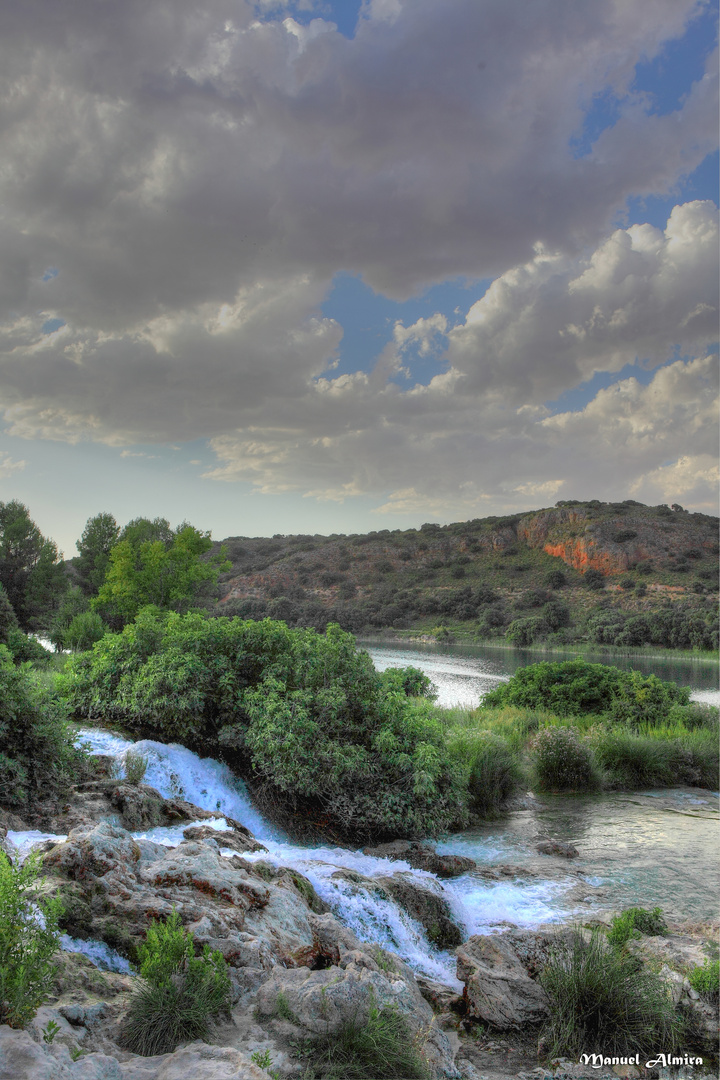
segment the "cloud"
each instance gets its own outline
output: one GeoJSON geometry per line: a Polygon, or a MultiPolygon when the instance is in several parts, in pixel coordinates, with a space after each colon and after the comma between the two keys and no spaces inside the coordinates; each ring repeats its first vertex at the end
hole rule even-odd
{"type": "Polygon", "coordinates": [[[15,472],[23,470],[27,463],[23,460],[16,461],[12,459],[9,453],[5,452],[0,452],[0,477],[5,478],[12,476],[15,472]]]}
{"type": "Polygon", "coordinates": [[[630,489],[633,496],[649,503],[662,502],[669,504],[680,501],[698,509],[704,509],[711,513],[717,513],[717,494],[720,481],[720,472],[716,458],[710,454],[682,455],[677,461],[650,471],[637,479],[630,489]]]}
{"type": "Polygon", "coordinates": [[[684,457],[708,453],[705,350],[717,326],[717,219],[709,203],[676,206],[666,228],[610,228],[629,195],[667,193],[717,144],[715,58],[675,112],[660,116],[632,87],[637,62],[654,58],[704,7],[695,0],[644,0],[568,5],[560,0],[374,0],[365,4],[352,41],[321,17],[301,27],[283,5],[259,7],[245,0],[103,5],[87,0],[30,0],[5,12],[0,47],[4,160],[0,191],[0,409],[12,435],[128,447],[206,439],[218,462],[204,471],[207,480],[244,481],[261,490],[340,500],[368,494],[400,514],[417,501],[446,510],[565,494],[585,477],[600,485],[629,485],[684,457]],[[399,300],[447,278],[496,279],[460,325],[451,328],[439,312],[394,329],[388,346],[359,371],[332,376],[343,327],[321,314],[321,305],[338,271],[360,274],[371,287],[399,300]],[[659,370],[649,388],[622,384],[598,395],[581,413],[550,415],[553,400],[599,371],[615,373],[637,358],[656,368],[679,355],[698,359],[659,370]],[[597,94],[615,97],[619,117],[579,159],[572,148],[597,94]],[[436,374],[417,384],[412,375],[416,356],[436,374]],[[65,321],[55,334],[41,333],[51,318],[65,321]],[[602,470],[602,453],[620,472],[602,470]]]}

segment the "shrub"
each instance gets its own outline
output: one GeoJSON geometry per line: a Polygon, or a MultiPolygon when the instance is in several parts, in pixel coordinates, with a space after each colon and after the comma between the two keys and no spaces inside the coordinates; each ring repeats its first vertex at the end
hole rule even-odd
{"type": "Polygon", "coordinates": [[[63,636],[63,645],[75,651],[89,650],[94,643],[102,639],[108,629],[96,611],[85,611],[75,616],[63,636]]]}
{"type": "Polygon", "coordinates": [[[448,738],[448,750],[451,757],[463,768],[471,809],[477,813],[486,815],[497,812],[503,801],[516,791],[522,780],[522,772],[516,756],[505,739],[486,731],[469,730],[460,728],[450,731],[448,738]]]}
{"type": "Polygon", "coordinates": [[[74,747],[72,734],[66,725],[66,708],[56,697],[40,685],[28,668],[15,666],[11,654],[4,646],[0,647],[0,782],[3,803],[21,807],[33,799],[44,796],[55,796],[64,792],[72,781],[81,778],[87,768],[87,757],[74,747]]]}
{"type": "Polygon", "coordinates": [[[608,1055],[639,1053],[643,1055],[659,1048],[675,1049],[683,1037],[683,1029],[661,977],[646,969],[638,958],[609,946],[600,932],[594,931],[587,941],[580,931],[574,931],[568,942],[558,948],[539,978],[549,998],[550,1016],[543,1039],[548,1056],[577,1058],[581,1053],[600,1053],[608,1055]]]}
{"type": "Polygon", "coordinates": [[[607,936],[608,943],[616,947],[622,947],[632,938],[638,938],[642,935],[653,936],[661,936],[666,934],[668,928],[660,908],[656,907],[651,911],[637,907],[631,907],[612,919],[611,927],[607,936]]]}
{"type": "Polygon", "coordinates": [[[549,726],[541,729],[531,744],[534,760],[534,768],[539,790],[554,791],[581,790],[595,788],[600,784],[594,765],[590,746],[580,738],[576,728],[562,726],[549,726]]]}
{"type": "Polygon", "coordinates": [[[133,995],[122,1029],[121,1044],[130,1051],[146,1056],[173,1052],[180,1043],[196,1039],[207,1040],[210,1033],[212,1018],[229,1009],[231,984],[222,954],[205,946],[201,956],[194,956],[193,934],[183,929],[178,914],[174,912],[164,924],[154,920],[148,930],[145,944],[139,949],[141,984],[133,995]]]}
{"type": "Polygon", "coordinates": [[[706,959],[703,965],[694,967],[687,976],[692,988],[707,1001],[717,1005],[720,995],[720,963],[718,959],[712,960],[706,959]]]}
{"type": "Polygon", "coordinates": [[[601,571],[594,568],[590,568],[585,573],[583,579],[583,583],[586,588],[597,591],[603,590],[605,586],[605,578],[601,571]]]}
{"type": "Polygon", "coordinates": [[[62,904],[58,898],[41,898],[38,888],[40,854],[32,853],[22,865],[13,866],[5,854],[0,850],[0,1022],[15,1027],[22,1027],[30,1020],[51,991],[55,972],[51,959],[58,947],[60,934],[58,921],[62,913],[62,904]]]}
{"type": "Polygon", "coordinates": [[[125,782],[132,784],[140,784],[144,779],[148,765],[148,757],[137,752],[130,750],[124,754],[124,760],[125,782]]]}
{"type": "Polygon", "coordinates": [[[668,710],[675,704],[688,704],[690,690],[635,671],[623,671],[614,667],[577,659],[571,661],[543,662],[518,669],[510,680],[485,696],[484,705],[491,706],[515,705],[531,708],[547,709],[559,715],[599,714],[608,711],[618,720],[657,722],[663,720],[668,710]]]}
{"type": "Polygon", "coordinates": [[[428,1073],[415,1048],[407,1023],[394,1007],[373,1007],[366,1023],[346,1022],[333,1033],[319,1039],[313,1045],[314,1051],[310,1074],[315,1077],[331,1077],[335,1080],[366,1080],[370,1077],[382,1077],[388,1080],[426,1080],[428,1073]]]}

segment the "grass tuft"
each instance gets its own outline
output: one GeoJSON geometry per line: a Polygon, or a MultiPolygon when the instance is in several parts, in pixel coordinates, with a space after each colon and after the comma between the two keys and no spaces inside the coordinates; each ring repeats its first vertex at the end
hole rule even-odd
{"type": "Polygon", "coordinates": [[[668,928],[660,908],[656,907],[651,911],[637,907],[630,907],[612,919],[611,928],[607,935],[608,942],[615,947],[622,947],[632,938],[638,938],[642,935],[653,936],[661,936],[667,933],[668,928]]]}
{"type": "Polygon", "coordinates": [[[594,931],[588,940],[576,930],[568,941],[559,946],[541,975],[541,982],[549,998],[551,1013],[543,1039],[549,1057],[565,1056],[576,1059],[581,1053],[601,1053],[605,1055],[648,1053],[660,1047],[669,1050],[678,1048],[684,1036],[684,1022],[677,1016],[663,980],[645,967],[638,958],[610,946],[601,931],[594,931]]]}
{"type": "Polygon", "coordinates": [[[371,1077],[386,1080],[427,1080],[429,1074],[415,1047],[406,1021],[393,1007],[373,1007],[365,1025],[347,1021],[334,1032],[315,1041],[312,1048],[313,1058],[306,1075],[313,1078],[321,1077],[325,1080],[367,1080],[371,1077]]]}

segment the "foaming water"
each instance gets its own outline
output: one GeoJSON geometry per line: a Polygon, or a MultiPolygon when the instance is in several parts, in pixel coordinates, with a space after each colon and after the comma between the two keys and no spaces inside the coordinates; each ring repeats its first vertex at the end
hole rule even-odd
{"type": "Polygon", "coordinates": [[[30,830],[22,831],[8,830],[7,835],[7,839],[17,850],[19,861],[22,863],[33,848],[47,841],[53,841],[57,843],[63,843],[67,838],[67,834],[54,834],[37,830],[30,830]]]}
{"type": "Polygon", "coordinates": [[[77,741],[88,747],[91,753],[107,755],[115,757],[122,772],[127,750],[146,757],[148,762],[144,782],[155,788],[166,798],[182,798],[205,810],[228,816],[240,821],[260,840],[269,837],[284,839],[285,834],[265,820],[253,806],[243,781],[233,775],[228,766],[212,758],[202,758],[180,744],[166,744],[151,740],[130,741],[97,729],[81,729],[77,741]]]}
{"type": "Polygon", "coordinates": [[[85,956],[97,967],[102,970],[130,975],[134,974],[129,962],[126,958],[122,956],[102,941],[75,939],[64,933],[60,939],[61,948],[66,951],[79,953],[85,956]]]}

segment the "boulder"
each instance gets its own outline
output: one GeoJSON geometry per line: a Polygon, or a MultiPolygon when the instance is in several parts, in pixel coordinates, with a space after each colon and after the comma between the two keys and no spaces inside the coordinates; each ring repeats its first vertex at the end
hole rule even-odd
{"type": "Polygon", "coordinates": [[[519,1028],[539,1021],[549,1014],[548,1000],[542,987],[530,978],[516,950],[505,935],[474,935],[457,950],[457,977],[465,984],[464,995],[469,1015],[487,1022],[500,1029],[519,1028]]]}
{"type": "Polygon", "coordinates": [[[405,861],[414,868],[431,872],[442,878],[456,877],[475,869],[476,863],[472,859],[455,855],[439,855],[429,845],[405,840],[397,840],[391,842],[363,849],[364,854],[376,857],[405,861]]]}
{"type": "Polygon", "coordinates": [[[366,1023],[372,1009],[389,1005],[397,1009],[407,1023],[413,1037],[435,1075],[460,1077],[454,1065],[454,1047],[449,1037],[436,1023],[432,1010],[421,994],[410,971],[400,960],[396,960],[394,972],[379,971],[369,955],[364,964],[348,953],[344,967],[331,965],[328,969],[311,971],[307,968],[288,970],[275,969],[272,975],[257,991],[257,1014],[261,1021],[280,1013],[306,1032],[316,1035],[330,1035],[346,1023],[361,1025],[366,1023]]]}
{"type": "Polygon", "coordinates": [[[209,826],[192,826],[183,830],[183,837],[188,840],[201,840],[212,839],[216,841],[221,848],[227,848],[242,854],[248,852],[267,851],[267,848],[254,839],[247,831],[242,832],[233,829],[220,832],[209,826]]]}
{"type": "Polygon", "coordinates": [[[400,906],[414,919],[423,926],[431,943],[442,949],[454,948],[460,944],[463,938],[460,928],[452,920],[450,906],[444,897],[419,885],[414,877],[407,873],[400,872],[395,874],[372,879],[400,906]]]}
{"type": "Polygon", "coordinates": [[[579,851],[572,843],[555,840],[545,840],[536,844],[536,849],[540,854],[555,855],[571,859],[579,857],[579,851]]]}

